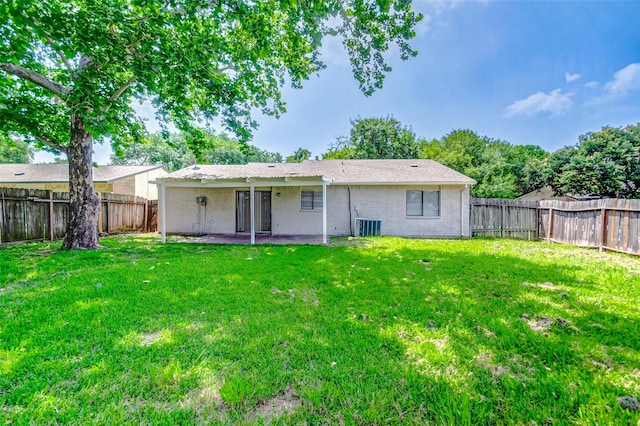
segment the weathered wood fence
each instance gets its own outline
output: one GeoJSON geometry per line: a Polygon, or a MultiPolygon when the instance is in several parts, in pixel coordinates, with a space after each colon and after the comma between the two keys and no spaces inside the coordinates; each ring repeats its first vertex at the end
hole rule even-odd
{"type": "MultiPolygon", "coordinates": [[[[0,243],[37,240],[52,240],[64,237],[68,217],[69,204],[69,194],[65,192],[56,192],[45,190],[10,188],[0,188],[0,243]]],[[[98,227],[99,232],[115,233],[155,231],[157,227],[157,200],[148,201],[143,198],[127,195],[107,193],[101,193],[101,210],[98,227]]]]}
{"type": "Polygon", "coordinates": [[[640,200],[610,199],[603,199],[575,202],[550,200],[542,201],[527,201],[492,199],[481,199],[471,198],[470,203],[471,213],[470,217],[472,236],[491,236],[530,239],[543,239],[549,241],[622,252],[640,256],[640,200]]]}
{"type": "Polygon", "coordinates": [[[640,200],[610,199],[595,200],[578,202],[554,201],[540,201],[540,234],[545,240],[583,246],[616,251],[631,254],[640,255],[640,200]]]}
{"type": "Polygon", "coordinates": [[[471,223],[472,236],[490,236],[533,240],[538,239],[539,231],[539,207],[537,201],[524,201],[501,199],[493,199],[471,198],[470,202],[471,210],[470,218],[471,223]]]}

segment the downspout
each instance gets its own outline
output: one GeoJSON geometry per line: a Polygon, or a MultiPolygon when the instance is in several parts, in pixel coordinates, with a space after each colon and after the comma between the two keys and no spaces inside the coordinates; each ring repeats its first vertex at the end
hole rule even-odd
{"type": "Polygon", "coordinates": [[[323,180],[322,186],[323,188],[323,194],[322,192],[323,200],[323,209],[322,213],[323,217],[323,244],[326,245],[327,243],[327,202],[326,204],[327,198],[326,194],[327,192],[327,182],[323,180]]]}
{"type": "Polygon", "coordinates": [[[251,245],[254,245],[256,241],[255,234],[255,219],[254,200],[255,198],[254,193],[255,193],[254,189],[254,185],[252,182],[250,185],[250,212],[251,230],[250,235],[251,233],[251,245]]]}
{"type": "Polygon", "coordinates": [[[464,211],[463,206],[464,194],[467,187],[466,185],[461,189],[460,194],[460,235],[461,237],[465,237],[464,232],[464,211]]]}
{"type": "Polygon", "coordinates": [[[347,187],[348,193],[348,203],[349,217],[350,235],[352,236],[354,235],[353,224],[351,206],[351,198],[350,187],[347,187]]]}
{"type": "Polygon", "coordinates": [[[165,186],[166,186],[165,182],[160,181],[160,191],[159,196],[160,202],[159,200],[160,206],[160,221],[161,239],[161,243],[164,244],[166,243],[166,190],[165,186]]]}

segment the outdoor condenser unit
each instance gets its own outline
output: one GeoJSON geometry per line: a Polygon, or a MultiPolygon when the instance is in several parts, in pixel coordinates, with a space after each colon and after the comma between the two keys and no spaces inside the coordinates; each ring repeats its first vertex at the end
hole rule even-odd
{"type": "Polygon", "coordinates": [[[381,236],[381,220],[368,219],[364,218],[355,218],[355,228],[358,236],[360,237],[381,236]]]}
{"type": "Polygon", "coordinates": [[[198,205],[206,205],[207,201],[207,197],[205,196],[197,196],[195,200],[198,205]]]}

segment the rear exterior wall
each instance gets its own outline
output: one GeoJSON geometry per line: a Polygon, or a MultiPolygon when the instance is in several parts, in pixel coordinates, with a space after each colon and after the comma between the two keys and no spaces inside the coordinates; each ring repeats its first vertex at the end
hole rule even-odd
{"type": "MultiPolygon", "coordinates": [[[[329,185],[327,189],[327,231],[330,236],[351,235],[354,222],[357,217],[381,220],[381,234],[386,235],[428,237],[469,237],[469,189],[463,185],[437,186],[430,185],[416,186],[349,186],[329,185]],[[406,190],[440,190],[440,215],[436,217],[410,217],[406,215],[406,190]]],[[[178,188],[170,187],[166,189],[167,203],[167,233],[218,234],[235,234],[235,195],[237,190],[249,190],[249,188],[178,188]],[[207,205],[198,205],[195,200],[199,196],[207,197],[207,205]]],[[[322,211],[306,211],[301,209],[301,190],[322,190],[322,186],[296,187],[291,186],[281,187],[268,187],[255,190],[271,190],[272,210],[272,235],[322,235],[322,211]]]]}

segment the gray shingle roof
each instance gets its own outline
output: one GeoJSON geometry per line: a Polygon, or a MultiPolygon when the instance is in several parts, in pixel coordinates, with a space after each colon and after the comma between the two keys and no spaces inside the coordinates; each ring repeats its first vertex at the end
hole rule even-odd
{"type": "Polygon", "coordinates": [[[333,184],[391,184],[414,183],[453,184],[476,184],[474,180],[432,160],[307,160],[301,163],[250,163],[243,165],[198,165],[179,170],[166,176],[167,180],[183,179],[208,180],[261,179],[294,177],[299,178],[318,178],[325,177],[331,179],[333,184]]]}
{"type": "MultiPolygon", "coordinates": [[[[45,182],[68,182],[68,164],[0,164],[0,183],[29,183],[36,182],[40,183],[45,182]]],[[[151,166],[100,166],[93,169],[93,174],[94,182],[104,182],[111,183],[117,180],[141,173],[161,168],[163,166],[157,165],[151,166]]]]}

